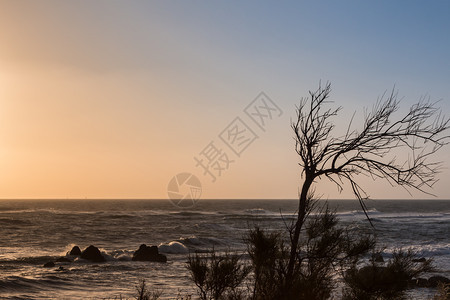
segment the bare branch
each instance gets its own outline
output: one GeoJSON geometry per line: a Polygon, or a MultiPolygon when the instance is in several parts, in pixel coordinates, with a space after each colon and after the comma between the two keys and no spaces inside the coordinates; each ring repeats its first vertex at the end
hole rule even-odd
{"type": "Polygon", "coordinates": [[[288,278],[293,272],[299,236],[306,217],[311,200],[309,196],[312,184],[323,176],[327,178],[337,186],[339,193],[343,190],[344,183],[348,183],[366,216],[370,220],[364,201],[369,197],[362,186],[357,181],[359,175],[369,176],[373,179],[383,179],[393,186],[399,186],[410,192],[414,190],[429,194],[437,179],[436,175],[440,172],[442,163],[431,160],[435,153],[449,143],[450,137],[448,133],[450,119],[442,115],[436,103],[422,97],[417,104],[413,104],[404,116],[396,117],[399,107],[398,93],[394,89],[380,97],[370,111],[365,109],[363,126],[361,130],[352,129],[355,113],[351,118],[344,136],[337,137],[332,135],[335,126],[332,119],[337,116],[341,108],[324,108],[331,103],[328,99],[331,91],[331,86],[329,82],[323,87],[319,84],[317,91],[309,92],[309,98],[302,98],[297,109],[297,119],[290,124],[295,134],[295,149],[300,158],[299,164],[302,168],[303,185],[299,197],[298,217],[290,231],[291,251],[288,269],[288,278]]]}

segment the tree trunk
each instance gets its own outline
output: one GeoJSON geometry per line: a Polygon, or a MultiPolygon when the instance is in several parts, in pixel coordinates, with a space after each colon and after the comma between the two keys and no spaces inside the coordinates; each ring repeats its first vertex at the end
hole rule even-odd
{"type": "Polygon", "coordinates": [[[302,188],[299,200],[299,204],[297,216],[297,220],[295,226],[294,233],[291,240],[291,245],[290,254],[287,273],[286,276],[286,280],[285,284],[286,288],[293,285],[290,283],[292,282],[295,263],[297,258],[298,252],[298,244],[301,230],[304,223],[307,211],[308,193],[309,189],[313,182],[313,177],[306,175],[305,183],[304,181],[302,188]]]}

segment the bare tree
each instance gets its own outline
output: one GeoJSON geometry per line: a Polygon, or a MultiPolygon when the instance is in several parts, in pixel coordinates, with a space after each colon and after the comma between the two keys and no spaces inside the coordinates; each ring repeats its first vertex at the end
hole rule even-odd
{"type": "Polygon", "coordinates": [[[290,231],[290,239],[291,247],[286,276],[286,287],[293,278],[294,267],[299,258],[299,238],[308,213],[311,209],[313,184],[317,180],[325,177],[332,181],[342,191],[344,183],[349,184],[367,216],[364,200],[369,197],[364,189],[357,181],[358,175],[363,174],[387,180],[391,185],[397,185],[409,190],[416,190],[430,194],[429,190],[437,180],[436,174],[440,171],[441,163],[429,160],[439,149],[448,143],[449,137],[446,132],[449,127],[449,119],[441,115],[441,111],[436,107],[436,103],[423,99],[411,107],[407,113],[398,119],[394,119],[399,107],[399,100],[395,91],[380,98],[370,112],[365,111],[364,122],[361,132],[352,128],[353,117],[344,136],[333,137],[332,133],[335,126],[332,120],[342,108],[328,109],[324,107],[331,102],[328,99],[332,86],[328,83],[323,87],[319,86],[317,90],[309,93],[309,97],[302,98],[297,109],[297,119],[290,124],[295,133],[296,151],[300,158],[299,164],[302,168],[303,185],[299,194],[299,203],[297,217],[290,231]],[[389,151],[402,149],[402,157],[397,157],[389,151]]]}

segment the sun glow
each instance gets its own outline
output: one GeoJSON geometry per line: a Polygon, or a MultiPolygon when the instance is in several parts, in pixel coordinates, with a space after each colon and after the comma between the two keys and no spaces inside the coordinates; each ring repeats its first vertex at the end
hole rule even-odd
{"type": "MultiPolygon", "coordinates": [[[[348,118],[354,111],[363,116],[363,107],[371,107],[378,96],[395,84],[405,99],[401,106],[406,108],[426,93],[436,99],[443,98],[444,113],[448,114],[448,62],[449,42],[433,33],[448,27],[444,18],[433,18],[436,23],[418,22],[413,11],[403,17],[405,22],[384,24],[380,28],[372,26],[379,21],[366,13],[373,10],[388,14],[392,12],[372,3],[369,10],[364,4],[351,19],[340,6],[328,11],[319,5],[299,5],[292,9],[262,6],[256,11],[247,3],[241,9],[225,4],[220,8],[164,3],[106,4],[100,1],[86,6],[84,2],[52,2],[24,4],[20,1],[2,1],[0,8],[0,198],[92,197],[167,198],[167,183],[178,173],[189,172],[198,176],[203,185],[203,198],[295,198],[301,179],[289,124],[299,98],[315,87],[320,79],[332,81],[334,102],[346,111],[336,119],[337,128],[345,128],[348,118]],[[267,130],[254,127],[257,138],[230,166],[215,183],[196,164],[194,158],[230,124],[237,117],[252,124],[243,110],[263,90],[283,110],[283,115],[275,119],[267,130]],[[326,14],[325,21],[312,28],[314,11],[326,14]],[[390,44],[394,47],[379,50],[379,44],[390,44]],[[228,11],[235,19],[230,19],[222,11],[228,11]],[[422,46],[439,43],[433,49],[422,46]],[[409,50],[405,57],[403,50],[407,45],[409,50]],[[356,21],[360,30],[354,31],[356,21]]],[[[375,197],[409,198],[408,194],[400,189],[385,190],[369,179],[363,179],[369,188],[376,187],[375,197]]],[[[450,198],[449,177],[444,173],[433,191],[441,198],[450,198]]],[[[322,194],[330,198],[348,198],[327,183],[319,183],[322,194]]],[[[449,165],[444,153],[436,157],[449,165]]]]}

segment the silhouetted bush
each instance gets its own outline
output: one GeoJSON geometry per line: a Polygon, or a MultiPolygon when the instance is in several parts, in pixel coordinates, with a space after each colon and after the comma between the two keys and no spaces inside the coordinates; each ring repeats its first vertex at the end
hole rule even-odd
{"type": "Polygon", "coordinates": [[[197,287],[199,296],[201,300],[214,299],[239,299],[243,298],[241,289],[239,288],[249,273],[250,272],[250,268],[240,261],[240,256],[231,254],[227,252],[223,255],[218,255],[213,250],[210,256],[196,254],[188,257],[187,268],[190,272],[191,278],[197,287]]]}
{"type": "Polygon", "coordinates": [[[340,226],[337,218],[335,212],[330,211],[326,205],[314,211],[309,211],[309,217],[306,223],[304,235],[300,239],[298,255],[294,269],[292,283],[287,282],[283,288],[284,292],[283,299],[329,299],[336,284],[336,273],[341,273],[360,259],[364,255],[373,249],[375,245],[375,241],[370,235],[364,236],[357,236],[347,228],[340,226]]]}
{"type": "Polygon", "coordinates": [[[439,283],[438,286],[437,294],[433,297],[433,300],[450,300],[450,284],[439,283]]]}
{"type": "Polygon", "coordinates": [[[136,296],[136,300],[156,300],[160,298],[162,294],[162,291],[158,290],[150,290],[148,289],[144,278],[139,284],[136,288],[137,292],[136,296]]]}
{"type": "Polygon", "coordinates": [[[347,269],[359,261],[361,257],[373,249],[375,245],[374,239],[370,236],[357,237],[346,228],[340,227],[336,215],[325,206],[321,209],[317,210],[315,215],[310,215],[302,236],[294,268],[293,277],[287,280],[287,268],[290,250],[280,233],[268,233],[257,227],[250,231],[246,240],[248,252],[251,260],[253,273],[252,282],[253,290],[251,294],[253,299],[329,299],[334,288],[336,273],[347,269]]]}
{"type": "Polygon", "coordinates": [[[197,254],[189,257],[187,267],[196,286],[201,299],[218,299],[289,300],[293,299],[322,300],[332,298],[338,281],[342,280],[345,285],[343,289],[343,299],[347,300],[366,299],[402,299],[410,281],[423,273],[432,271],[431,260],[419,260],[416,252],[397,250],[385,264],[382,259],[381,253],[374,250],[376,245],[375,240],[371,235],[363,235],[340,225],[335,213],[324,207],[309,214],[302,233],[292,276],[287,281],[287,268],[291,252],[289,248],[290,243],[286,241],[290,236],[285,237],[280,232],[268,232],[258,227],[251,230],[245,240],[250,260],[250,266],[240,260],[240,256],[227,254],[220,256],[213,251],[210,256],[197,254]],[[242,286],[245,281],[248,287],[246,292],[242,286]],[[369,262],[362,266],[363,257],[369,262]],[[372,252],[372,259],[368,259],[370,252],[372,252]],[[338,274],[342,275],[340,280],[338,274]]]}
{"type": "Polygon", "coordinates": [[[345,269],[371,250],[375,246],[375,242],[371,236],[356,237],[346,228],[340,226],[337,218],[335,212],[330,211],[326,205],[315,214],[311,216],[306,224],[306,234],[305,241],[300,244],[299,265],[297,269],[299,286],[293,292],[297,299],[328,299],[335,286],[335,281],[336,273],[345,269]]]}
{"type": "Polygon", "coordinates": [[[372,259],[370,264],[360,268],[353,266],[348,270],[344,276],[344,280],[346,284],[344,291],[344,299],[363,299],[367,300],[376,299],[403,299],[406,290],[411,279],[418,276],[423,273],[432,271],[431,260],[427,260],[424,262],[417,262],[418,257],[416,253],[410,250],[407,251],[400,250],[393,252],[393,257],[387,262],[386,267],[372,259]]]}
{"type": "Polygon", "coordinates": [[[253,286],[252,297],[254,299],[276,299],[280,297],[280,287],[283,286],[283,282],[286,271],[286,260],[288,253],[284,245],[280,233],[267,233],[256,226],[256,228],[250,231],[246,240],[248,252],[252,263],[253,279],[252,288],[253,286]]]}

